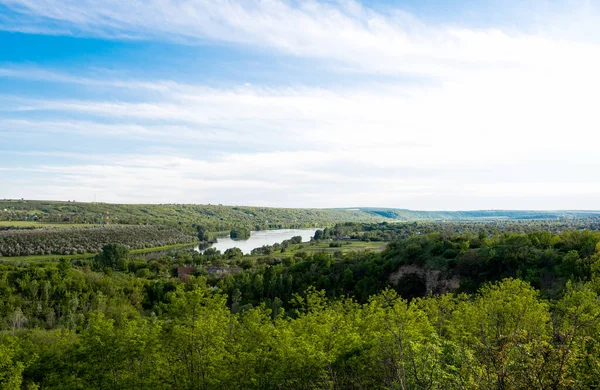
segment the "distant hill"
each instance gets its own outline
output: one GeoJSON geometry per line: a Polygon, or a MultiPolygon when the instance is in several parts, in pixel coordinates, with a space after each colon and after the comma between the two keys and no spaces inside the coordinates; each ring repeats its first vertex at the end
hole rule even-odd
{"type": "Polygon", "coordinates": [[[0,200],[0,221],[34,221],[40,223],[87,224],[102,225],[118,224],[137,225],[168,225],[191,231],[194,225],[204,226],[210,231],[223,231],[242,226],[253,230],[304,227],[317,227],[340,222],[377,222],[387,219],[375,213],[358,210],[308,209],[207,205],[181,204],[122,204],[27,200],[0,200]]]}
{"type": "Polygon", "coordinates": [[[275,208],[265,207],[180,204],[121,204],[31,200],[0,200],[0,221],[27,221],[43,223],[106,225],[117,224],[140,225],[168,225],[192,232],[196,225],[204,226],[211,231],[223,231],[242,226],[253,230],[281,228],[306,227],[318,227],[341,222],[380,222],[436,220],[440,221],[501,219],[522,220],[600,217],[600,211],[524,211],[502,210],[460,211],[418,211],[404,209],[361,207],[330,209],[275,208]]]}
{"type": "Polygon", "coordinates": [[[538,211],[516,210],[486,210],[464,211],[418,211],[405,209],[383,208],[370,208],[352,208],[347,210],[359,210],[370,214],[374,216],[379,216],[388,219],[403,221],[434,220],[472,220],[495,219],[526,220],[573,218],[600,217],[600,211],[561,210],[559,211],[538,211]]]}

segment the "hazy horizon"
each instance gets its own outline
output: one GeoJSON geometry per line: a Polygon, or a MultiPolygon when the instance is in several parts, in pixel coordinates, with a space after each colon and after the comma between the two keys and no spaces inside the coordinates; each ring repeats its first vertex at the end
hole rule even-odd
{"type": "Polygon", "coordinates": [[[133,3],[114,0],[0,0],[0,198],[71,199],[84,202],[211,204],[314,208],[384,207],[428,211],[501,210],[559,211],[599,209],[600,185],[596,147],[600,142],[596,105],[600,88],[597,71],[600,67],[600,5],[581,0],[535,1],[357,1],[154,1],[133,3]]]}
{"type": "Polygon", "coordinates": [[[394,210],[404,210],[421,212],[469,212],[486,211],[529,212],[596,212],[600,213],[600,209],[493,209],[495,208],[487,209],[413,209],[402,207],[376,206],[368,205],[356,206],[310,207],[282,207],[266,205],[209,203],[161,203],[117,202],[88,201],[53,199],[34,199],[17,198],[13,199],[2,199],[5,201],[13,201],[17,202],[21,201],[44,202],[76,203],[121,205],[185,205],[204,206],[243,207],[272,208],[286,208],[309,209],[320,209],[343,210],[351,211],[354,210],[366,210],[370,209],[377,210],[383,210],[387,209],[394,210]]]}

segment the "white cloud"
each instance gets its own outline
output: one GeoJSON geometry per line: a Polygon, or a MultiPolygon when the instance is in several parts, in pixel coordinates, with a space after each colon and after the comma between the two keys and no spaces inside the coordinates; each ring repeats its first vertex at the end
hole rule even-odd
{"type": "MultiPolygon", "coordinates": [[[[550,95],[542,80],[522,78],[522,84],[507,78],[491,80],[479,74],[464,82],[416,88],[401,85],[382,87],[369,85],[351,89],[269,89],[248,87],[228,89],[182,86],[166,89],[160,99],[150,102],[101,102],[90,100],[60,100],[12,99],[14,106],[4,106],[5,110],[26,108],[26,113],[55,112],[63,118],[56,121],[25,119],[0,120],[0,128],[27,133],[81,134],[118,140],[131,139],[163,143],[170,137],[175,145],[197,145],[199,156],[209,142],[223,147],[219,157],[180,157],[155,155],[97,157],[102,151],[93,157],[103,165],[47,165],[40,172],[53,179],[48,183],[39,182],[34,191],[51,197],[61,187],[64,194],[78,194],[78,199],[93,199],[92,194],[102,193],[105,200],[133,202],[141,196],[159,201],[201,201],[214,203],[291,205],[328,206],[364,204],[430,208],[446,208],[442,195],[449,197],[463,195],[462,208],[470,208],[474,198],[491,200],[487,208],[498,207],[494,194],[510,198],[520,197],[530,208],[535,206],[529,193],[559,186],[527,184],[527,177],[538,177],[539,161],[564,161],[570,167],[576,163],[590,174],[599,167],[594,154],[600,137],[591,102],[574,98],[569,89],[579,87],[565,82],[557,84],[560,92],[550,95]],[[241,153],[236,151],[240,145],[252,146],[257,152],[241,153]],[[517,185],[494,183],[496,179],[512,183],[520,175],[521,191],[517,185]],[[75,114],[89,117],[85,122],[69,119],[75,114]],[[514,176],[502,164],[510,161],[514,176]],[[116,122],[110,124],[97,122],[109,119],[116,122]]],[[[564,207],[577,208],[576,190],[564,192],[564,207]]],[[[554,180],[561,184],[572,172],[562,170],[554,180]]]]}
{"type": "Polygon", "coordinates": [[[402,84],[379,87],[368,83],[355,88],[322,89],[300,88],[267,89],[258,87],[223,89],[188,86],[168,87],[157,100],[138,102],[102,101],[92,100],[46,100],[5,98],[4,111],[27,114],[33,112],[55,112],[67,118],[56,122],[24,120],[0,123],[0,129],[42,129],[46,131],[56,131],[162,138],[175,134],[183,139],[199,142],[213,141],[245,143],[265,148],[290,146],[323,150],[362,149],[361,153],[369,154],[368,148],[380,148],[372,152],[383,162],[387,159],[404,159],[425,164],[429,162],[467,162],[487,160],[503,161],[508,158],[540,158],[549,153],[566,152],[593,152],[595,143],[600,141],[600,135],[596,130],[595,102],[600,86],[600,80],[594,77],[595,70],[581,69],[576,73],[555,77],[541,69],[538,73],[520,72],[509,70],[474,73],[460,80],[427,87],[408,87],[402,84]],[[97,119],[116,120],[116,124],[104,124],[75,121],[68,116],[73,114],[89,116],[97,119]]]}
{"type": "Polygon", "coordinates": [[[89,97],[48,99],[0,95],[0,133],[21,137],[43,134],[67,135],[180,147],[182,151],[134,155],[94,156],[94,162],[68,164],[47,162],[30,170],[44,178],[38,184],[18,187],[13,179],[5,180],[7,192],[17,197],[31,196],[89,199],[100,192],[105,200],[134,202],[142,200],[293,206],[339,206],[366,205],[423,208],[536,208],[540,205],[556,205],[550,208],[597,208],[592,197],[600,194],[600,183],[595,174],[600,166],[595,156],[600,139],[596,105],[600,92],[600,44],[560,40],[556,34],[507,32],[499,29],[468,29],[461,26],[428,26],[405,14],[381,14],[350,1],[340,5],[309,2],[150,1],[141,2],[66,0],[59,3],[49,0],[0,0],[25,15],[46,18],[86,35],[127,36],[187,41],[218,40],[321,61],[338,68],[355,71],[346,75],[357,80],[352,86],[310,87],[266,87],[247,85],[215,88],[166,80],[135,80],[66,74],[38,68],[1,67],[0,76],[93,88],[112,88],[115,95],[134,92],[136,99],[104,100],[89,97]],[[406,84],[390,76],[385,84],[372,82],[371,74],[399,75],[407,72],[436,82],[406,84]],[[182,150],[194,146],[197,154],[182,150]]]}
{"type": "MultiPolygon", "coordinates": [[[[252,46],[266,50],[274,50],[292,55],[332,61],[343,67],[369,72],[398,73],[405,72],[430,76],[451,76],[453,72],[473,71],[482,67],[498,67],[549,64],[546,58],[561,59],[554,52],[556,45],[539,36],[509,33],[493,28],[473,30],[455,26],[428,26],[401,12],[379,13],[352,1],[337,3],[322,3],[314,1],[290,2],[276,0],[252,1],[195,0],[191,1],[159,0],[125,2],[117,0],[61,0],[1,0],[5,5],[21,13],[19,20],[25,26],[30,22],[45,26],[39,19],[50,21],[59,26],[66,26],[85,35],[116,37],[132,37],[165,40],[185,40],[192,44],[212,40],[252,46]]],[[[586,20],[598,20],[597,14],[589,4],[574,9],[570,15],[581,20],[581,14],[585,11],[586,20]]],[[[556,35],[557,26],[566,26],[557,22],[546,26],[556,35]]],[[[577,35],[568,34],[569,37],[581,38],[577,35]]],[[[567,46],[562,49],[572,51],[567,46]]]]}

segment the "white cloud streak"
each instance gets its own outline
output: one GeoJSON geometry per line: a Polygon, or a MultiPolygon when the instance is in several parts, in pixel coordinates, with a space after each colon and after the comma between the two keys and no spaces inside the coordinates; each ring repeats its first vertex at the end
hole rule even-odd
{"type": "Polygon", "coordinates": [[[37,68],[1,67],[0,77],[36,80],[43,82],[138,92],[139,100],[51,99],[2,96],[0,133],[65,134],[120,140],[214,148],[219,151],[215,156],[164,154],[119,156],[94,164],[47,164],[31,169],[49,179],[24,191],[40,191],[52,198],[67,193],[90,199],[92,193],[101,193],[109,201],[180,201],[291,206],[339,206],[366,205],[423,208],[536,208],[544,204],[557,208],[598,208],[592,197],[600,194],[600,181],[594,177],[600,164],[594,156],[600,139],[596,105],[600,92],[600,46],[593,43],[561,40],[552,35],[507,32],[502,30],[426,25],[404,13],[381,14],[353,2],[331,3],[301,2],[157,1],[141,2],[66,0],[59,3],[49,0],[0,0],[23,16],[23,27],[32,18],[43,18],[84,35],[174,40],[227,42],[321,61],[336,67],[359,72],[347,74],[362,81],[356,86],[331,88],[238,86],[216,88],[170,81],[128,80],[70,75],[37,68]],[[369,74],[400,75],[407,72],[436,82],[406,85],[391,77],[386,85],[372,83],[369,74]],[[555,169],[556,177],[539,170],[555,169]],[[241,145],[252,151],[240,152],[241,145]]]}
{"type": "MultiPolygon", "coordinates": [[[[128,1],[106,0],[100,2],[91,0],[1,0],[2,4],[20,13],[23,24],[41,18],[62,26],[67,26],[85,35],[119,38],[134,37],[141,39],[183,40],[193,44],[210,40],[252,46],[266,50],[274,50],[292,55],[332,61],[342,66],[367,72],[399,73],[404,72],[425,75],[448,76],[457,71],[471,71],[483,67],[519,67],[525,65],[537,66],[547,64],[546,57],[553,54],[557,44],[547,42],[541,37],[516,33],[510,34],[495,28],[474,30],[453,26],[427,26],[408,14],[398,11],[387,14],[378,13],[353,1],[342,1],[337,4],[312,1],[290,2],[276,0],[258,1],[193,0],[184,2],[173,0],[128,1]]],[[[563,44],[562,51],[577,53],[579,49],[563,44]]],[[[588,4],[586,14],[592,13],[588,4]]]]}

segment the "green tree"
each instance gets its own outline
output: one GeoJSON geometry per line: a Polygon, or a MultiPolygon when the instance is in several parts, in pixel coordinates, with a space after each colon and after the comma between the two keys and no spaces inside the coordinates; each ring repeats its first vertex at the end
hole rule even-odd
{"type": "Polygon", "coordinates": [[[320,240],[324,238],[324,231],[322,230],[316,230],[313,237],[314,240],[320,240]]]}
{"type": "Polygon", "coordinates": [[[124,245],[116,243],[112,243],[104,246],[101,252],[97,255],[96,260],[102,267],[116,269],[116,270],[125,271],[127,270],[127,266],[129,259],[129,249],[124,245]]]}
{"type": "Polygon", "coordinates": [[[23,379],[23,372],[25,368],[25,364],[17,359],[18,346],[15,338],[9,337],[3,337],[0,341],[0,386],[2,389],[13,390],[20,390],[23,379]]]}
{"type": "Polygon", "coordinates": [[[226,249],[223,255],[226,259],[234,259],[243,257],[243,253],[240,248],[235,247],[233,248],[226,249]]]}
{"type": "Polygon", "coordinates": [[[600,332],[600,308],[598,295],[589,283],[577,285],[569,282],[566,287],[566,292],[563,298],[558,302],[552,315],[554,334],[552,353],[546,358],[546,364],[541,366],[539,374],[549,388],[598,388],[600,384],[600,340],[598,336],[600,332]]]}
{"type": "Polygon", "coordinates": [[[196,225],[197,234],[199,241],[203,242],[207,242],[210,241],[210,237],[208,229],[204,226],[202,226],[198,225],[197,227],[196,225]]]}
{"type": "Polygon", "coordinates": [[[473,351],[477,364],[471,364],[471,371],[475,373],[482,388],[494,388],[503,389],[536,386],[531,375],[532,363],[543,361],[546,346],[551,340],[551,324],[548,304],[540,300],[537,291],[521,280],[507,279],[504,281],[486,286],[480,290],[480,294],[473,302],[465,301],[458,305],[452,320],[451,338],[467,352],[473,351]]]}
{"type": "Polygon", "coordinates": [[[61,276],[65,277],[70,273],[72,268],[72,264],[70,260],[66,258],[61,258],[59,262],[58,269],[61,276]]]}
{"type": "Polygon", "coordinates": [[[169,294],[169,313],[170,321],[164,326],[163,335],[168,383],[172,388],[197,389],[206,389],[215,388],[222,382],[226,375],[226,369],[231,359],[227,347],[227,338],[232,326],[231,321],[235,321],[226,305],[225,297],[218,295],[210,296],[206,288],[198,287],[190,291],[178,290],[169,294]]]}
{"type": "Polygon", "coordinates": [[[250,236],[250,230],[246,228],[235,228],[230,231],[230,238],[235,239],[248,239],[250,236]]]}

